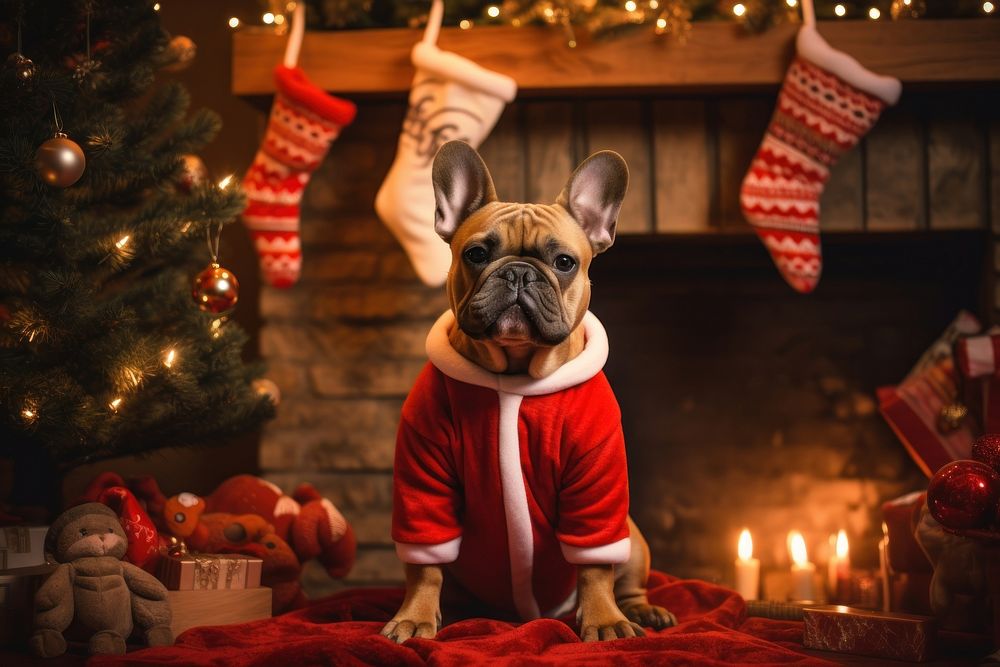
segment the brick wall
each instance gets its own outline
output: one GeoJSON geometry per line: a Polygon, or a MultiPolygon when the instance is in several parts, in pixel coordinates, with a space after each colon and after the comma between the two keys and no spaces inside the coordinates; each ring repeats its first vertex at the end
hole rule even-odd
{"type": "MultiPolygon", "coordinates": [[[[821,290],[808,298],[795,295],[780,280],[754,236],[624,237],[594,265],[594,310],[609,329],[613,348],[607,371],[622,405],[631,471],[632,513],[650,541],[656,566],[676,574],[727,580],[739,528],[752,527],[765,568],[786,563],[784,532],[793,527],[803,531],[819,562],[826,535],[844,527],[852,535],[857,563],[873,565],[880,501],[920,486],[922,478],[877,414],[872,398],[875,387],[898,380],[961,306],[978,310],[981,257],[983,232],[910,237],[827,237],[827,268],[821,290]]],[[[337,142],[307,190],[303,215],[304,269],[302,282],[290,291],[263,290],[261,347],[284,397],[277,418],[263,433],[259,462],[266,477],[287,489],[308,480],[334,501],[356,528],[360,544],[358,562],[346,585],[398,583],[402,572],[389,541],[393,440],[402,401],[424,361],[423,340],[434,318],[447,307],[443,290],[422,288],[395,241],[371,212],[375,192],[392,159],[402,103],[365,103],[356,122],[337,142]]],[[[513,145],[509,120],[516,107],[505,113],[506,129],[490,138],[483,154],[513,145]]],[[[315,568],[307,571],[307,588],[315,595],[339,588],[315,568]]]]}

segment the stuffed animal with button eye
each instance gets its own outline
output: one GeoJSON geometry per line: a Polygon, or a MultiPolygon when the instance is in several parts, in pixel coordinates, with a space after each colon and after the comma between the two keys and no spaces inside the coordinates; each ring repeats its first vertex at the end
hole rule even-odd
{"type": "Polygon", "coordinates": [[[38,591],[35,598],[34,633],[30,641],[33,652],[40,657],[58,656],[66,652],[66,640],[63,634],[71,625],[89,640],[89,651],[93,654],[125,654],[125,641],[136,627],[150,646],[172,644],[171,611],[164,585],[139,567],[122,560],[128,547],[126,536],[114,511],[101,503],[85,503],[71,508],[58,517],[50,527],[45,540],[45,554],[60,564],[38,591]]]}

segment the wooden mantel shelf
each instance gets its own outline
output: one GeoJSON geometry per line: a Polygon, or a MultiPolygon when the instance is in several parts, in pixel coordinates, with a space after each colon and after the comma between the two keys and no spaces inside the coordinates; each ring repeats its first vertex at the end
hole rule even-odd
{"type": "MultiPolygon", "coordinates": [[[[582,41],[576,49],[568,48],[561,30],[538,27],[476,27],[470,30],[442,29],[439,45],[516,79],[522,94],[558,95],[633,90],[744,90],[770,88],[780,83],[794,48],[795,26],[785,25],[758,35],[747,35],[738,25],[727,23],[696,23],[685,46],[657,38],[648,29],[601,41],[582,41]]],[[[819,30],[832,45],[851,54],[872,70],[899,77],[906,84],[939,85],[1000,82],[1000,20],[971,19],[967,20],[867,21],[822,22],[819,30]]],[[[407,92],[413,73],[408,54],[422,32],[411,29],[372,30],[310,33],[305,38],[300,64],[319,87],[346,94],[395,94],[407,92]]],[[[281,60],[285,38],[265,29],[250,29],[234,34],[232,90],[239,95],[273,94],[272,68],[281,60]]]]}

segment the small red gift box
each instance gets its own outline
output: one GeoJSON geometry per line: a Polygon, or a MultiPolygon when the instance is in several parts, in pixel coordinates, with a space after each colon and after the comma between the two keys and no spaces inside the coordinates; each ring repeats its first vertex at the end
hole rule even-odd
{"type": "Polygon", "coordinates": [[[160,560],[158,577],[169,590],[215,590],[259,588],[262,569],[262,559],[234,554],[183,554],[181,555],[166,555],[160,560]]]}

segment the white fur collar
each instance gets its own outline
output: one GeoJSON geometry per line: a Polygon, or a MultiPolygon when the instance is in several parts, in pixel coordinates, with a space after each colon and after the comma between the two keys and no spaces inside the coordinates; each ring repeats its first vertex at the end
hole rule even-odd
{"type": "Polygon", "coordinates": [[[426,351],[432,364],[444,374],[458,381],[489,388],[501,392],[523,396],[534,396],[554,393],[585,382],[601,371],[608,357],[608,339],[605,329],[595,315],[588,311],[582,321],[585,338],[585,348],[577,357],[569,361],[545,378],[537,379],[527,375],[508,375],[492,373],[468,360],[451,346],[448,335],[455,324],[455,316],[449,309],[436,321],[426,340],[426,351]]]}

